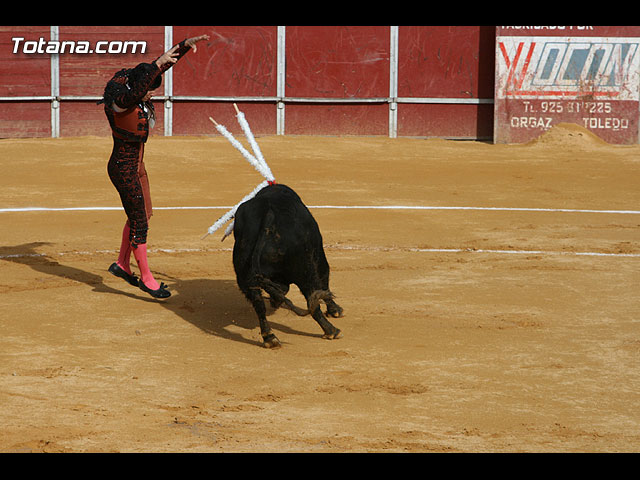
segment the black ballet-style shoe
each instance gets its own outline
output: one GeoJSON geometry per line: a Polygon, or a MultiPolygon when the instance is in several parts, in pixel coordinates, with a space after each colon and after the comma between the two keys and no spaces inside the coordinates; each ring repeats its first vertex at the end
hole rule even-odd
{"type": "Polygon", "coordinates": [[[150,289],[144,284],[142,280],[139,280],[139,288],[144,291],[148,293],[152,296],[156,298],[167,298],[171,296],[171,292],[169,292],[166,285],[162,281],[159,288],[155,290],[150,289]]]}
{"type": "Polygon", "coordinates": [[[138,286],[139,282],[138,277],[133,274],[129,274],[116,263],[114,263],[109,267],[108,271],[115,276],[119,277],[123,279],[133,286],[138,286]]]}

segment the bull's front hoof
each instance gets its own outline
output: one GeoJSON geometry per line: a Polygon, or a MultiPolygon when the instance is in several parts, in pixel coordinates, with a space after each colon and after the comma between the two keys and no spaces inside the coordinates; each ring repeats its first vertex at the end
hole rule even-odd
{"type": "Polygon", "coordinates": [[[335,339],[342,338],[342,334],[340,330],[336,328],[335,332],[331,333],[328,333],[324,334],[322,338],[325,339],[335,339]]]}
{"type": "Polygon", "coordinates": [[[265,348],[272,349],[279,348],[282,346],[278,338],[273,334],[270,334],[263,338],[263,347],[265,348]]]}

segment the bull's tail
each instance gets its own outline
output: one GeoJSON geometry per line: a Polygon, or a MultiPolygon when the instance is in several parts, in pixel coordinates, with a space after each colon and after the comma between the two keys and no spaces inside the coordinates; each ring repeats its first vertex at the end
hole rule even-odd
{"type": "Polygon", "coordinates": [[[260,260],[267,240],[266,236],[269,231],[274,228],[275,218],[273,211],[269,209],[264,216],[258,231],[259,232],[253,251],[251,261],[251,267],[252,271],[257,273],[258,275],[261,270],[260,265],[260,260]]]}
{"type": "Polygon", "coordinates": [[[325,302],[328,301],[333,300],[334,296],[333,293],[328,290],[316,290],[311,293],[307,299],[308,307],[308,311],[311,312],[315,311],[320,305],[321,300],[325,302]]]}
{"type": "Polygon", "coordinates": [[[311,293],[307,299],[307,309],[299,308],[286,297],[286,293],[275,283],[261,275],[255,275],[258,281],[259,287],[263,289],[270,297],[274,306],[281,306],[290,310],[299,316],[304,316],[308,315],[319,307],[321,302],[326,302],[334,299],[333,293],[327,290],[317,290],[311,293]]]}

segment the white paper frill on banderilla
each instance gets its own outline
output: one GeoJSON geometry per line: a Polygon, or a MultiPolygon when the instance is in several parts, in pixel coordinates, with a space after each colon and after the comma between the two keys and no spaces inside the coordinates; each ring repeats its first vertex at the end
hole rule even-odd
{"type": "MultiPolygon", "coordinates": [[[[252,155],[224,126],[217,123],[213,118],[209,117],[210,121],[214,124],[216,129],[226,138],[265,179],[238,203],[222,216],[212,225],[209,228],[206,234],[202,238],[212,234],[231,219],[234,217],[237,210],[240,205],[254,197],[261,190],[271,184],[275,183],[275,179],[252,133],[248,123],[244,115],[238,108],[236,104],[234,104],[237,113],[236,117],[253,151],[252,155]]],[[[222,241],[232,233],[234,224],[232,221],[225,231],[222,241]]]]}

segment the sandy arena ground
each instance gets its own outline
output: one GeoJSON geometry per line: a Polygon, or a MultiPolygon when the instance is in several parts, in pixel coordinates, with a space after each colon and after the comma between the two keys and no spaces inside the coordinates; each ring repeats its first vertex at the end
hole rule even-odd
{"type": "MultiPolygon", "coordinates": [[[[390,138],[264,137],[258,141],[278,181],[296,189],[319,222],[332,271],[331,286],[346,316],[331,321],[343,331],[343,339],[323,340],[317,323],[284,310],[269,311],[269,319],[284,346],[277,350],[262,349],[256,315],[237,288],[231,260],[233,237],[221,242],[221,231],[202,240],[202,235],[227,209],[162,209],[158,207],[226,207],[235,204],[262,179],[223,137],[151,137],[145,153],[155,208],[149,240],[151,270],[174,292],[167,301],[158,301],[106,272],[116,256],[125,214],[119,209],[44,211],[6,211],[14,207],[119,207],[119,199],[106,174],[111,138],[0,139],[0,426],[0,452],[627,452],[640,450],[640,214],[640,146],[610,146],[577,127],[560,125],[529,145],[494,145],[477,142],[390,138]],[[317,206],[498,207],[494,210],[462,209],[340,209],[317,206]]],[[[302,297],[294,286],[290,298],[299,305],[302,297]]]]}

